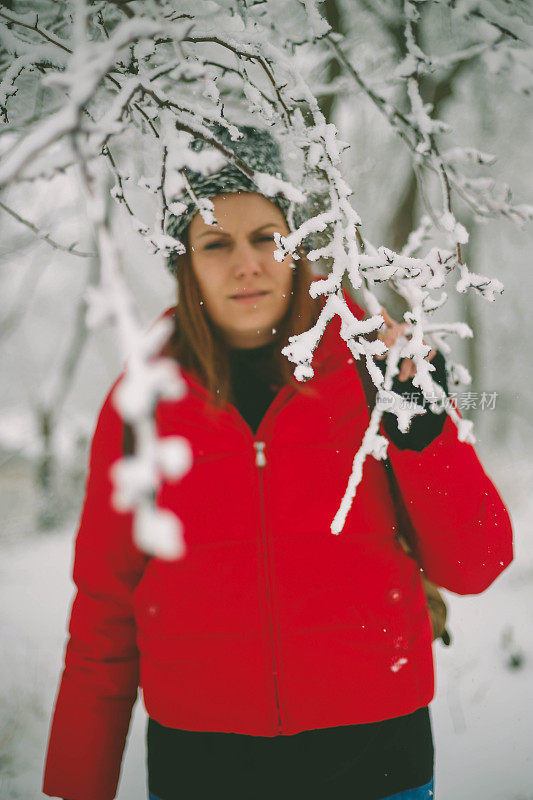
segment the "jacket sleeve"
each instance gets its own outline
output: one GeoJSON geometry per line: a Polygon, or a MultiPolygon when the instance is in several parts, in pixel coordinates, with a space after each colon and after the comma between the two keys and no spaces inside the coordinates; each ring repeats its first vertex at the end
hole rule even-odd
{"type": "MultiPolygon", "coordinates": [[[[388,455],[405,504],[417,535],[419,563],[427,578],[435,584],[459,594],[474,594],[483,592],[509,564],[513,557],[512,530],[508,513],[494,485],[485,473],[473,447],[458,440],[456,426],[446,414],[444,425],[439,435],[419,451],[408,448],[411,443],[389,441],[388,455]]],[[[344,289],[344,296],[349,307],[358,319],[364,318],[364,312],[344,289]]],[[[381,432],[387,437],[387,427],[382,423],[381,432]]]]}
{"type": "Polygon", "coordinates": [[[472,446],[458,440],[456,426],[448,416],[441,434],[421,452],[398,448],[393,442],[389,442],[388,455],[405,504],[417,535],[419,562],[427,578],[434,583],[459,594],[473,594],[483,592],[507,566],[513,559],[512,533],[509,515],[495,487],[486,474],[472,446]]]}
{"type": "Polygon", "coordinates": [[[132,539],[132,513],[118,513],[110,503],[112,484],[109,472],[113,462],[122,455],[123,422],[110,401],[115,384],[109,393],[101,410],[92,442],[85,498],[76,540],[73,576],[77,591],[72,607],[64,668],[60,682],[51,726],[42,788],[45,794],[79,800],[112,800],[115,796],[131,713],[138,691],[138,656],[132,597],[148,558],[134,546],[132,539]]]}

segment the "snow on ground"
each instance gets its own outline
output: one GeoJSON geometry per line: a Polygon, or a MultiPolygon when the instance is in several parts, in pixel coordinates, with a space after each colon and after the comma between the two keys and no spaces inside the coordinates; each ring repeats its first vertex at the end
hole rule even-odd
{"type": "MultiPolygon", "coordinates": [[[[437,692],[432,707],[436,753],[436,800],[533,800],[533,637],[531,592],[533,585],[533,539],[529,536],[533,518],[533,500],[515,512],[516,562],[481,596],[460,597],[448,593],[453,644],[449,649],[436,644],[437,692]],[[509,666],[511,659],[520,664],[514,669],[509,666]]],[[[2,545],[0,568],[0,640],[3,644],[0,671],[0,800],[41,800],[41,777],[50,716],[62,661],[67,617],[74,587],[69,580],[75,522],[55,532],[2,545]]],[[[146,717],[142,704],[138,701],[129,737],[118,800],[146,800],[146,779],[144,741],[146,717]]]]}
{"type": "Polygon", "coordinates": [[[533,612],[533,548],[530,534],[533,518],[533,505],[515,518],[515,561],[483,595],[463,597],[445,593],[449,604],[449,626],[454,639],[451,648],[435,645],[437,690],[431,707],[436,749],[436,800],[533,800],[533,612]]]}

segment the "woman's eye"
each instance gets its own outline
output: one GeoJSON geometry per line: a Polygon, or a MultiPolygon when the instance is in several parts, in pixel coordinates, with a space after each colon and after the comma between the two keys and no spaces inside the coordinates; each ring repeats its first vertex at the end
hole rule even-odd
{"type": "MultiPolygon", "coordinates": [[[[204,248],[206,250],[213,250],[220,249],[225,247],[229,244],[222,240],[214,240],[205,245],[204,248]]],[[[256,243],[273,243],[274,239],[273,235],[262,235],[255,240],[256,243]]]]}

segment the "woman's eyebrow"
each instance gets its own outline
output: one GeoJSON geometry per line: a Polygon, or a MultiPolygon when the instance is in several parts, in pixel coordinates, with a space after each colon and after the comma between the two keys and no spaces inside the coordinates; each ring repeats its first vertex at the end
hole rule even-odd
{"type": "Polygon", "coordinates": [[[227,233],[219,230],[208,230],[198,236],[197,238],[200,239],[208,235],[227,236],[231,235],[227,233]]]}
{"type": "Polygon", "coordinates": [[[270,223],[266,223],[259,227],[253,230],[251,233],[256,233],[266,228],[273,227],[282,227],[278,224],[280,223],[268,222],[270,223]]]}

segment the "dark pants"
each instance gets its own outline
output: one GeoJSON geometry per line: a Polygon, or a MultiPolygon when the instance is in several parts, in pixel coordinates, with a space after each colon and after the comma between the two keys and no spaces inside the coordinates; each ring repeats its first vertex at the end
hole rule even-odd
{"type": "MultiPolygon", "coordinates": [[[[424,786],[407,790],[384,799],[382,800],[431,800],[434,796],[434,784],[433,779],[424,786]]],[[[149,792],[149,800],[163,800],[150,793],[149,792]]],[[[276,800],[276,798],[272,798],[272,800],[276,800]]]]}
{"type": "Polygon", "coordinates": [[[366,725],[345,726],[308,731],[289,736],[262,737],[225,733],[192,732],[167,728],[150,719],[147,730],[149,791],[157,800],[210,800],[219,796],[228,796],[235,800],[294,800],[299,797],[309,800],[379,800],[399,796],[398,800],[425,800],[430,797],[434,755],[429,710],[422,708],[407,716],[366,725]],[[400,794],[416,788],[417,794],[400,794]]]}

